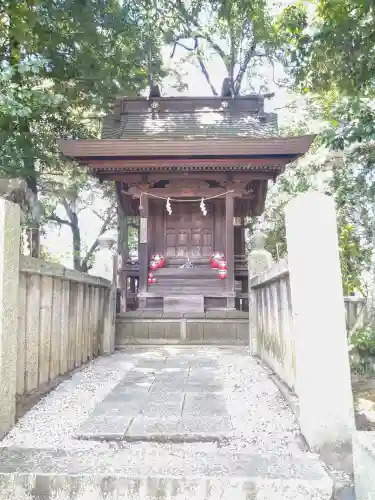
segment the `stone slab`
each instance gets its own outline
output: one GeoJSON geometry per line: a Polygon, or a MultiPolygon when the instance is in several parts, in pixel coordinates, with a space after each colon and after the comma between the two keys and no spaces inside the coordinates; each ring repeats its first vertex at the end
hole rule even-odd
{"type": "Polygon", "coordinates": [[[203,343],[222,344],[231,344],[236,342],[237,336],[236,324],[232,322],[225,323],[225,328],[223,328],[223,323],[219,321],[212,321],[204,324],[204,328],[203,343]]]}
{"type": "Polygon", "coordinates": [[[143,319],[156,319],[156,318],[160,319],[162,316],[162,311],[148,310],[143,310],[139,317],[143,319]]]}
{"type": "Polygon", "coordinates": [[[131,416],[137,413],[142,411],[145,406],[147,402],[147,398],[141,398],[129,402],[105,400],[96,407],[89,417],[89,419],[96,417],[104,416],[108,419],[115,417],[131,416]]]}
{"type": "Polygon", "coordinates": [[[229,418],[225,400],[221,393],[187,393],[185,397],[183,412],[183,417],[187,418],[200,417],[198,418],[224,417],[229,418]]]}
{"type": "Polygon", "coordinates": [[[191,320],[192,319],[199,319],[201,320],[206,318],[206,313],[202,312],[193,312],[195,311],[191,312],[184,313],[184,317],[187,319],[191,320]]]}
{"type": "Polygon", "coordinates": [[[185,395],[182,393],[163,393],[161,394],[151,394],[144,408],[141,413],[144,417],[151,418],[171,418],[169,417],[177,418],[181,417],[185,398],[185,395]]]}
{"type": "Polygon", "coordinates": [[[204,313],[204,299],[203,295],[196,295],[198,296],[189,295],[188,298],[185,296],[180,296],[168,296],[164,297],[163,306],[163,312],[166,313],[174,312],[187,313],[195,312],[200,313],[204,313]]]}
{"type": "Polygon", "coordinates": [[[164,323],[165,337],[165,339],[167,342],[180,340],[181,334],[181,329],[180,322],[166,322],[168,323],[164,323]]]}
{"type": "Polygon", "coordinates": [[[230,425],[228,419],[222,418],[212,417],[208,419],[190,418],[169,418],[165,419],[155,418],[149,418],[141,416],[137,416],[132,422],[123,440],[136,441],[173,442],[194,442],[215,441],[219,442],[226,438],[229,434],[230,425]]]}
{"type": "Polygon", "coordinates": [[[218,318],[222,319],[226,319],[228,314],[229,313],[225,310],[209,310],[211,311],[206,311],[206,313],[205,314],[207,319],[218,319],[218,318]]]}
{"type": "Polygon", "coordinates": [[[106,414],[92,416],[84,422],[82,426],[76,431],[75,437],[78,439],[103,440],[111,441],[116,440],[122,440],[133,419],[133,415],[128,413],[120,416],[115,416],[111,415],[110,417],[106,414]]]}
{"type": "Polygon", "coordinates": [[[191,452],[178,454],[160,453],[155,450],[134,455],[122,450],[110,450],[104,454],[89,450],[70,452],[55,450],[40,450],[1,448],[0,453],[0,499],[11,500],[22,498],[68,498],[72,500],[87,498],[91,500],[113,500],[117,498],[128,498],[132,500],[149,500],[157,498],[183,499],[200,498],[207,500],[261,500],[300,499],[330,500],[332,496],[332,483],[321,463],[310,458],[299,458],[286,455],[231,453],[219,451],[215,453],[191,452]]]}
{"type": "Polygon", "coordinates": [[[194,322],[190,320],[187,322],[186,329],[187,333],[186,340],[190,343],[201,344],[203,340],[203,323],[194,322]]]}
{"type": "Polygon", "coordinates": [[[153,338],[154,339],[165,339],[165,332],[164,323],[158,322],[150,322],[149,325],[149,338],[152,343],[153,338]]]}
{"type": "Polygon", "coordinates": [[[184,314],[178,311],[172,311],[168,312],[163,312],[162,315],[162,319],[180,319],[184,317],[184,314]]]}

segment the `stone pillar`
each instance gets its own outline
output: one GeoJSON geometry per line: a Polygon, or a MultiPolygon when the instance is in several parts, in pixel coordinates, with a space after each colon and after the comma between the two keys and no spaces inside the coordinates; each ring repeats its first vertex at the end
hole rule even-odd
{"type": "Polygon", "coordinates": [[[105,290],[103,297],[104,302],[103,307],[104,318],[102,318],[103,331],[101,331],[100,348],[100,354],[110,354],[114,351],[115,337],[116,296],[117,292],[117,282],[118,260],[116,253],[113,249],[115,242],[115,238],[109,234],[103,234],[99,240],[99,250],[97,254],[98,258],[96,260],[97,268],[93,267],[93,272],[98,276],[105,278],[111,282],[111,288],[105,290]]]}
{"type": "Polygon", "coordinates": [[[301,429],[312,449],[316,451],[351,448],[352,434],[355,427],[346,327],[335,208],[332,197],[312,191],[296,197],[286,206],[286,229],[295,343],[296,369],[296,391],[299,398],[301,429]]]}
{"type": "Polygon", "coordinates": [[[141,199],[140,214],[139,246],[139,308],[142,309],[146,307],[147,299],[141,295],[147,293],[148,287],[147,283],[148,275],[148,266],[149,262],[148,249],[148,212],[149,200],[147,194],[144,194],[141,199]]]}
{"type": "MultiPolygon", "coordinates": [[[[227,291],[234,294],[235,288],[234,261],[234,227],[233,223],[234,213],[234,198],[233,193],[227,193],[225,197],[225,223],[226,245],[226,250],[227,270],[228,276],[226,281],[227,291]]],[[[234,308],[234,304],[235,300],[234,296],[227,299],[227,305],[229,309],[234,308]]]]}
{"type": "MultiPolygon", "coordinates": [[[[20,207],[1,198],[0,199],[0,439],[9,432],[15,422],[16,406],[17,350],[18,315],[19,277],[20,234],[20,207]]],[[[24,376],[23,371],[19,376],[24,376]]]]}
{"type": "Polygon", "coordinates": [[[250,237],[251,249],[248,258],[249,299],[249,346],[251,354],[255,355],[258,354],[257,337],[258,323],[257,300],[257,292],[251,288],[251,279],[271,267],[274,262],[271,254],[265,248],[265,236],[262,232],[258,231],[250,237]]]}
{"type": "Polygon", "coordinates": [[[112,287],[105,296],[104,311],[103,332],[101,340],[101,354],[106,355],[112,354],[115,349],[115,333],[116,311],[117,285],[118,256],[114,254],[112,262],[113,268],[112,287]]]}
{"type": "Polygon", "coordinates": [[[112,282],[113,274],[113,256],[114,252],[113,248],[116,240],[110,233],[106,233],[99,237],[99,242],[98,249],[95,255],[94,265],[90,271],[90,274],[95,276],[104,278],[112,282]]]}

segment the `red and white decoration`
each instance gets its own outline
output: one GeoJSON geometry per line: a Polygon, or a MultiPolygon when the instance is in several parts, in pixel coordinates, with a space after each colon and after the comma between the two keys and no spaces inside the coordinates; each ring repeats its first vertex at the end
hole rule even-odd
{"type": "Polygon", "coordinates": [[[228,276],[227,269],[219,269],[218,275],[219,279],[223,280],[227,278],[228,276]]]}
{"type": "Polygon", "coordinates": [[[158,268],[163,268],[165,265],[165,259],[163,255],[158,253],[153,253],[150,259],[158,264],[158,268]]]}
{"type": "Polygon", "coordinates": [[[223,280],[223,279],[227,278],[228,275],[227,270],[227,265],[226,260],[220,260],[218,264],[219,271],[218,274],[219,279],[223,280]]]}
{"type": "Polygon", "coordinates": [[[220,260],[218,263],[218,269],[221,270],[227,270],[227,265],[226,260],[220,260]]]}
{"type": "Polygon", "coordinates": [[[148,284],[155,284],[157,281],[155,277],[152,272],[152,271],[156,271],[157,269],[162,268],[165,266],[165,259],[163,255],[157,253],[153,253],[151,257],[151,261],[149,263],[149,268],[151,272],[148,273],[148,284]]]}
{"type": "Polygon", "coordinates": [[[223,252],[215,251],[217,252],[212,253],[210,257],[210,262],[211,268],[215,269],[219,268],[219,262],[225,259],[225,256],[223,252]]]}
{"type": "Polygon", "coordinates": [[[159,267],[158,263],[156,261],[152,260],[151,260],[149,264],[149,267],[151,271],[156,271],[159,267]]]}

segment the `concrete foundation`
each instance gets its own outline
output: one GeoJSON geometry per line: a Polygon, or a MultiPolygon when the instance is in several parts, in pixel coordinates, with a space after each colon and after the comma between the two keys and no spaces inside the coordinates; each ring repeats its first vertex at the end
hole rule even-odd
{"type": "Polygon", "coordinates": [[[164,313],[160,311],[137,310],[118,315],[116,321],[116,348],[119,349],[124,346],[134,344],[184,344],[197,345],[202,344],[211,345],[248,345],[248,330],[249,326],[248,313],[240,311],[208,311],[204,313],[164,313]]]}

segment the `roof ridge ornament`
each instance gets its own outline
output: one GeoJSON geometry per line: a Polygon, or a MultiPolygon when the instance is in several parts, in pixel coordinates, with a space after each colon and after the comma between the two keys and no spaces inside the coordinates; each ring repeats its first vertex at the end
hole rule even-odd
{"type": "Polygon", "coordinates": [[[234,94],[233,83],[229,77],[225,77],[222,84],[221,96],[224,97],[229,97],[234,98],[234,94]]]}

